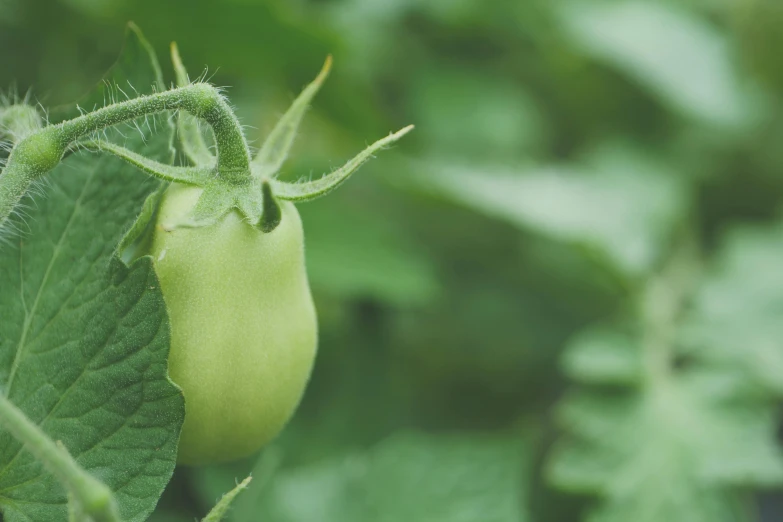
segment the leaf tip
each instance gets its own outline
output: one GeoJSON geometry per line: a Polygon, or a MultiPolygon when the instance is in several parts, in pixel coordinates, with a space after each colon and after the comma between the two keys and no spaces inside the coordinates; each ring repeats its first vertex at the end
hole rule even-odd
{"type": "Polygon", "coordinates": [[[393,138],[397,139],[401,138],[410,132],[415,129],[415,125],[412,124],[407,126],[392,134],[393,138]]]}
{"type": "Polygon", "coordinates": [[[331,70],[333,62],[332,54],[328,54],[320,71],[314,82],[317,85],[321,85],[325,80],[329,74],[331,70]]]}
{"type": "Polygon", "coordinates": [[[172,41],[170,44],[170,51],[172,59],[175,65],[181,64],[181,60],[178,48],[176,41],[172,41]]]}

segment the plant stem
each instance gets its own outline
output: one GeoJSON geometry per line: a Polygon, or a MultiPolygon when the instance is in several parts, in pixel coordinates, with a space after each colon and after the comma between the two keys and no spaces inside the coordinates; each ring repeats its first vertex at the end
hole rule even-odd
{"type": "Polygon", "coordinates": [[[60,447],[3,395],[0,395],[0,423],[18,440],[60,480],[79,503],[83,511],[97,522],[120,522],[119,512],[111,491],[107,486],[93,477],[79,465],[65,449],[60,447]]]}
{"type": "Polygon", "coordinates": [[[206,121],[214,131],[218,155],[217,162],[219,175],[227,180],[241,182],[249,179],[249,150],[238,120],[225,99],[214,86],[203,83],[197,83],[191,85],[137,98],[111,105],[54,126],[58,130],[64,147],[93,132],[140,117],[168,110],[184,110],[206,121]]]}
{"type": "Polygon", "coordinates": [[[686,238],[676,250],[660,274],[652,277],[643,294],[640,305],[640,312],[643,328],[643,347],[645,375],[647,384],[654,387],[668,382],[672,374],[674,358],[674,345],[678,318],[693,288],[699,270],[697,249],[693,238],[686,238]]]}
{"type": "Polygon", "coordinates": [[[123,122],[168,110],[184,110],[207,121],[213,129],[217,146],[217,176],[229,182],[241,184],[251,182],[249,150],[237,118],[224,98],[215,87],[204,83],[197,83],[191,85],[114,104],[76,118],[29,133],[16,144],[0,177],[0,226],[3,225],[35,179],[44,175],[56,167],[68,147],[78,140],[92,133],[123,122]]]}
{"type": "Polygon", "coordinates": [[[219,501],[215,506],[201,522],[220,522],[223,518],[237,495],[246,489],[253,477],[249,476],[229,492],[223,495],[219,501]]]}

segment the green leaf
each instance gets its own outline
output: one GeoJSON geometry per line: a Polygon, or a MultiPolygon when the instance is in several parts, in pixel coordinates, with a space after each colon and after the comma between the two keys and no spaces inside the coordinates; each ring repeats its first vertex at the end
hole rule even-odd
{"type": "MultiPolygon", "coordinates": [[[[4,315],[0,327],[0,381],[7,396],[52,439],[61,441],[80,465],[114,490],[124,521],[142,521],[150,514],[174,469],[178,434],[185,413],[181,394],[167,377],[169,334],[165,307],[150,258],[143,258],[126,267],[115,255],[116,247],[140,211],[145,200],[160,184],[116,158],[77,152],[49,174],[45,198],[28,201],[25,233],[0,252],[0,307],[4,315]]],[[[0,432],[0,502],[7,522],[67,520],[67,500],[63,487],[6,432],[0,432]]],[[[134,78],[136,85],[151,86],[160,80],[159,71],[141,35],[133,28],[129,33],[124,55],[109,78],[134,78]]],[[[128,134],[125,146],[161,161],[171,162],[172,128],[161,119],[154,134],[147,134],[147,142],[137,133],[128,134]]]]}
{"type": "Polygon", "coordinates": [[[525,230],[540,233],[562,241],[596,250],[626,274],[637,276],[649,271],[658,260],[674,225],[681,219],[687,206],[685,183],[673,175],[666,167],[655,164],[636,151],[624,147],[608,146],[597,150],[579,166],[540,166],[513,168],[494,165],[467,165],[433,161],[414,166],[412,175],[405,177],[405,183],[459,203],[489,216],[504,220],[525,230]]]}
{"type": "Polygon", "coordinates": [[[508,81],[505,77],[492,75],[484,72],[478,74],[472,69],[459,69],[442,66],[435,69],[423,71],[413,84],[410,105],[411,114],[416,114],[416,123],[421,134],[418,138],[433,150],[443,151],[458,157],[501,158],[513,158],[543,150],[546,126],[539,105],[523,86],[508,81]]]}
{"type": "Polygon", "coordinates": [[[736,124],[746,122],[755,109],[731,62],[730,47],[722,35],[706,23],[675,4],[645,0],[631,0],[622,2],[594,1],[561,2],[560,13],[566,35],[571,39],[574,48],[616,68],[633,78],[668,105],[683,114],[709,123],[736,124]]]}
{"type": "Polygon", "coordinates": [[[733,228],[724,238],[723,244],[694,300],[694,304],[683,325],[683,344],[687,353],[709,364],[731,367],[745,372],[747,376],[779,396],[783,395],[783,323],[780,319],[783,308],[783,274],[780,269],[783,259],[783,224],[765,227],[742,226],[733,228]]]}
{"type": "Polygon", "coordinates": [[[423,248],[405,236],[404,230],[399,225],[399,217],[384,215],[380,210],[364,205],[354,205],[340,198],[351,198],[341,194],[318,203],[300,206],[307,237],[306,259],[309,276],[315,292],[324,292],[342,299],[369,298],[396,306],[420,306],[433,301],[439,295],[440,285],[432,260],[423,252],[423,248]]]}
{"type": "Polygon", "coordinates": [[[330,54],[317,77],[312,81],[294,101],[291,106],[280,119],[264,142],[253,161],[252,167],[255,174],[260,177],[274,179],[287,158],[290,152],[300,124],[310,103],[327,77],[331,68],[332,58],[330,54]]]}
{"type": "Polygon", "coordinates": [[[566,368],[575,379],[588,383],[562,402],[558,418],[566,433],[551,455],[548,470],[549,479],[562,490],[599,495],[601,500],[586,520],[595,521],[634,521],[684,520],[700,522],[745,520],[743,491],[753,488],[778,487],[783,483],[783,454],[775,441],[779,415],[771,396],[758,386],[758,380],[738,364],[719,364],[699,357],[680,359],[682,312],[699,275],[690,246],[678,250],[662,273],[651,278],[638,304],[628,307],[639,314],[622,327],[593,329],[575,337],[565,356],[566,368]]]}
{"type": "MultiPolygon", "coordinates": [[[[48,114],[51,124],[79,116],[83,111],[91,111],[117,101],[121,101],[136,97],[140,94],[164,91],[165,87],[157,57],[152,47],[135,24],[129,23],[126,29],[125,43],[117,60],[103,81],[73,104],[51,109],[48,114]],[[138,66],[144,64],[143,68],[138,66]]],[[[138,125],[148,135],[152,135],[155,130],[153,118],[151,117],[138,125]]],[[[166,128],[158,130],[167,132],[166,128]]]]}
{"type": "MultiPolygon", "coordinates": [[[[200,120],[188,113],[180,110],[177,120],[177,129],[180,143],[185,154],[194,165],[200,166],[215,165],[215,157],[210,151],[202,134],[200,126],[200,120]]],[[[190,81],[187,71],[182,62],[177,45],[172,42],[171,47],[171,56],[177,80],[177,87],[183,87],[189,85],[190,81]]]]}
{"type": "Polygon", "coordinates": [[[369,451],[278,474],[262,493],[253,516],[233,519],[237,522],[265,521],[274,522],[364,522],[370,520],[377,522],[392,522],[414,520],[433,522],[521,522],[528,519],[526,492],[531,456],[523,439],[509,436],[438,436],[413,433],[402,433],[391,437],[369,451]]]}
{"type": "Polygon", "coordinates": [[[614,384],[633,384],[638,382],[641,376],[643,363],[640,350],[634,345],[637,341],[627,334],[610,328],[593,328],[582,332],[570,342],[568,348],[563,355],[563,364],[566,374],[573,379],[585,383],[614,384]]]}
{"type": "Polygon", "coordinates": [[[696,371],[667,388],[621,396],[588,392],[576,394],[561,405],[560,422],[571,435],[556,447],[549,464],[549,478],[556,486],[568,491],[598,494],[605,498],[587,520],[594,521],[634,520],[644,522],[667,520],[709,521],[714,520],[739,520],[733,507],[741,504],[742,496],[730,486],[777,486],[783,481],[783,461],[774,441],[776,420],[773,409],[763,403],[727,397],[721,391],[731,376],[696,371]]]}

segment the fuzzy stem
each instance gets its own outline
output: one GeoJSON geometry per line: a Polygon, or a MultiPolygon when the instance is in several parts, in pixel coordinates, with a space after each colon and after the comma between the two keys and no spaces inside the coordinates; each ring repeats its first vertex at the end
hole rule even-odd
{"type": "MultiPolygon", "coordinates": [[[[201,166],[214,163],[214,157],[206,143],[202,135],[198,125],[198,120],[189,114],[180,113],[177,123],[178,131],[181,145],[186,156],[192,161],[194,165],[201,166]]],[[[176,43],[171,42],[171,56],[177,80],[177,87],[183,87],[189,85],[190,81],[186,70],[182,62],[176,43]]]]}
{"type": "Polygon", "coordinates": [[[97,522],[120,522],[120,517],[118,509],[110,489],[104,484],[93,477],[80,466],[65,449],[60,447],[3,395],[0,395],[0,423],[18,440],[59,479],[79,504],[82,511],[97,522]]]}
{"type": "Polygon", "coordinates": [[[232,490],[224,495],[215,506],[201,522],[220,522],[228,511],[229,508],[236,497],[247,488],[253,477],[249,476],[245,479],[232,490]]]}
{"type": "Polygon", "coordinates": [[[243,182],[249,179],[249,151],[238,120],[226,101],[216,88],[208,84],[198,83],[191,85],[133,99],[105,107],[55,126],[59,130],[63,147],[68,145],[90,133],[136,118],[167,110],[184,110],[206,121],[213,129],[217,146],[218,157],[217,161],[219,176],[229,181],[243,182]]]}
{"type": "Polygon", "coordinates": [[[8,165],[0,174],[0,227],[5,222],[34,181],[33,177],[29,175],[19,163],[9,161],[8,165]]]}
{"type": "Polygon", "coordinates": [[[197,83],[191,85],[114,104],[76,118],[32,132],[16,144],[0,177],[0,227],[4,224],[33,181],[55,168],[70,145],[89,134],[126,121],[168,110],[184,110],[208,122],[213,129],[218,150],[217,165],[218,176],[226,181],[238,184],[248,183],[251,179],[249,151],[238,120],[226,101],[215,87],[204,83],[197,83]]]}

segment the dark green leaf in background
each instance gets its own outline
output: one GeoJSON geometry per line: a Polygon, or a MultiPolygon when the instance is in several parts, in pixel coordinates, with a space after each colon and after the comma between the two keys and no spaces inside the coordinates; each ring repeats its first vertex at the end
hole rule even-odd
{"type": "MultiPolygon", "coordinates": [[[[594,328],[575,337],[563,356],[567,374],[584,385],[560,404],[558,420],[566,433],[552,453],[548,471],[551,482],[567,491],[596,494],[602,498],[587,519],[592,522],[682,520],[701,522],[751,520],[744,488],[780,487],[783,483],[783,455],[776,441],[778,413],[771,390],[762,388],[757,374],[766,354],[780,348],[780,337],[774,329],[760,329],[746,323],[745,304],[769,305],[777,287],[765,270],[781,260],[779,248],[770,246],[767,234],[734,234],[714,273],[698,285],[702,272],[692,257],[676,253],[670,267],[651,279],[641,299],[624,315],[638,317],[621,326],[594,328]],[[760,274],[766,285],[752,284],[753,274],[760,274]],[[689,305],[691,288],[697,288],[692,309],[689,305]]],[[[764,317],[751,307],[750,316],[764,317]]]]}
{"type": "Polygon", "coordinates": [[[726,366],[741,372],[779,397],[783,394],[783,327],[783,270],[783,228],[779,223],[769,227],[738,226],[725,235],[722,247],[695,298],[693,308],[683,323],[683,349],[685,353],[712,365],[726,366]]]}
{"type": "Polygon", "coordinates": [[[678,179],[665,167],[649,161],[644,154],[620,144],[607,144],[587,154],[581,167],[561,166],[510,167],[499,165],[470,165],[429,161],[414,165],[412,173],[401,182],[455,201],[477,211],[509,222],[515,226],[596,251],[607,258],[609,264],[630,276],[644,275],[660,260],[660,249],[687,208],[686,180],[678,179]]]}
{"type": "Polygon", "coordinates": [[[500,436],[432,435],[409,432],[394,435],[369,450],[278,473],[265,484],[252,484],[245,497],[239,497],[230,518],[230,522],[355,522],[399,522],[416,520],[432,522],[524,522],[528,520],[526,492],[532,462],[528,442],[519,435],[500,436]],[[261,486],[261,490],[254,493],[254,486],[261,486]]]}
{"type": "Polygon", "coordinates": [[[300,207],[307,236],[306,252],[308,271],[314,289],[344,299],[371,299],[397,306],[420,306],[431,302],[438,296],[439,286],[434,267],[418,245],[402,234],[394,222],[394,217],[385,217],[380,209],[373,209],[368,205],[353,205],[349,202],[338,204],[341,197],[338,193],[329,205],[318,202],[300,207]]]}
{"type": "Polygon", "coordinates": [[[752,101],[733,63],[728,44],[724,37],[707,23],[676,4],[646,0],[613,1],[593,1],[563,2],[561,12],[565,33],[574,41],[574,47],[617,68],[636,80],[679,113],[714,124],[735,125],[746,122],[755,115],[752,101]]]}

